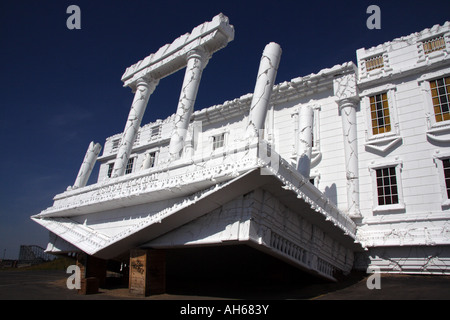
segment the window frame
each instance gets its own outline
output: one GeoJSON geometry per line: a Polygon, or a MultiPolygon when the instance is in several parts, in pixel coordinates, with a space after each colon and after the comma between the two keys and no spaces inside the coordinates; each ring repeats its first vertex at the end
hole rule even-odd
{"type": "Polygon", "coordinates": [[[450,196],[449,198],[447,187],[445,175],[445,169],[442,161],[447,159],[450,160],[450,151],[442,152],[440,150],[436,150],[434,154],[433,155],[433,160],[436,166],[439,180],[439,184],[441,192],[441,207],[450,206],[450,196]]]}
{"type": "Polygon", "coordinates": [[[365,68],[366,72],[370,72],[374,70],[381,69],[383,69],[385,65],[384,58],[384,52],[380,53],[379,54],[370,56],[363,59],[365,64],[365,68]],[[371,66],[369,70],[368,64],[380,58],[381,58],[381,65],[379,64],[378,63],[375,67],[371,66]]]}
{"type": "Polygon", "coordinates": [[[121,142],[121,138],[116,138],[112,140],[111,145],[111,152],[116,152],[119,148],[121,142]]]}
{"type": "Polygon", "coordinates": [[[371,127],[373,136],[381,134],[387,134],[392,132],[392,127],[389,102],[388,96],[388,92],[384,92],[376,94],[369,96],[370,111],[371,127]],[[377,108],[381,105],[381,109],[377,108]]]}
{"type": "Polygon", "coordinates": [[[125,170],[124,175],[130,174],[134,172],[134,170],[136,162],[136,156],[130,156],[127,162],[127,164],[125,170]],[[130,164],[131,162],[131,166],[130,164]]]}
{"type": "Polygon", "coordinates": [[[113,171],[115,162],[113,161],[108,163],[107,164],[107,172],[106,176],[109,178],[111,178],[113,171]]]}
{"type": "Polygon", "coordinates": [[[420,86],[422,92],[423,102],[425,106],[425,114],[427,126],[427,135],[430,139],[435,140],[440,138],[436,138],[436,134],[450,133],[450,120],[446,120],[437,122],[436,120],[433,103],[431,89],[430,81],[442,78],[450,77],[450,67],[445,69],[423,75],[418,82],[419,88],[420,86]]]}
{"type": "Polygon", "coordinates": [[[159,140],[161,136],[161,132],[162,128],[161,129],[161,124],[158,124],[151,127],[150,126],[149,133],[149,137],[148,141],[152,141],[159,140]]]}
{"type": "Polygon", "coordinates": [[[444,33],[436,35],[433,35],[435,36],[425,38],[420,40],[423,52],[424,55],[427,56],[434,53],[435,52],[443,51],[447,48],[446,43],[446,38],[444,33]],[[426,44],[431,42],[431,41],[440,39],[441,38],[444,46],[437,49],[432,49],[432,50],[427,52],[426,45],[426,44]]]}
{"type": "Polygon", "coordinates": [[[148,154],[149,154],[151,158],[149,159],[153,159],[151,162],[151,166],[150,164],[149,168],[154,168],[156,165],[157,159],[159,152],[158,150],[152,150],[147,152],[146,151],[145,155],[148,154]],[[152,154],[153,154],[153,158],[152,158],[152,154]]]}
{"type": "Polygon", "coordinates": [[[228,135],[228,133],[230,132],[221,130],[222,131],[215,131],[209,135],[209,137],[211,148],[211,152],[223,151],[227,145],[228,135]],[[223,135],[222,144],[223,145],[215,147],[215,138],[223,135]]]}
{"type": "Polygon", "coordinates": [[[397,159],[394,160],[386,161],[379,163],[369,165],[369,169],[372,181],[373,211],[375,213],[389,213],[405,209],[404,197],[403,196],[402,178],[401,173],[403,164],[401,160],[397,159]],[[391,167],[395,168],[395,173],[397,188],[398,203],[394,204],[386,204],[380,205],[378,201],[378,190],[377,175],[376,173],[378,169],[391,168],[391,167]]]}
{"type": "Polygon", "coordinates": [[[434,120],[436,124],[450,121],[450,76],[443,76],[445,77],[440,77],[432,79],[427,81],[430,87],[431,99],[432,99],[431,103],[433,108],[434,120]],[[444,113],[442,108],[443,104],[441,102],[441,96],[442,96],[446,96],[447,102],[447,107],[448,111],[444,113]],[[441,95],[438,91],[439,88],[443,88],[445,92],[444,95],[441,95]],[[437,83],[439,80],[443,80],[443,86],[439,87],[437,83]],[[438,114],[436,112],[436,107],[438,106],[441,112],[438,114]],[[442,118],[444,120],[436,120],[439,114],[442,118]],[[437,97],[433,96],[434,89],[437,93],[437,97]],[[435,105],[435,99],[438,99],[438,103],[439,104],[435,105]],[[448,119],[444,119],[446,114],[447,118],[448,119]],[[433,87],[434,84],[437,87],[433,87]]]}
{"type": "Polygon", "coordinates": [[[373,77],[377,77],[385,74],[392,71],[392,67],[390,65],[389,56],[388,52],[384,49],[378,49],[374,52],[366,53],[364,49],[363,52],[357,53],[358,62],[360,74],[360,78],[361,80],[365,79],[369,79],[373,77]],[[378,58],[381,57],[383,62],[382,66],[375,68],[367,69],[367,63],[374,59],[378,58]]]}
{"type": "Polygon", "coordinates": [[[436,34],[427,34],[421,37],[417,41],[417,46],[418,58],[417,63],[426,63],[427,60],[439,60],[443,58],[449,54],[450,48],[449,44],[450,40],[450,34],[447,30],[436,34]],[[429,41],[435,39],[439,38],[443,36],[444,42],[444,47],[438,50],[431,51],[427,53],[425,52],[425,48],[424,44],[429,41]]]}
{"type": "Polygon", "coordinates": [[[399,125],[397,112],[396,93],[396,86],[392,85],[387,85],[382,87],[371,90],[367,90],[361,94],[362,100],[362,104],[365,110],[366,126],[366,142],[370,142],[376,140],[385,139],[389,140],[396,139],[400,137],[399,125]],[[371,113],[371,105],[370,98],[377,95],[381,95],[386,93],[389,113],[390,123],[390,131],[388,132],[379,133],[373,134],[373,125],[371,113]]]}

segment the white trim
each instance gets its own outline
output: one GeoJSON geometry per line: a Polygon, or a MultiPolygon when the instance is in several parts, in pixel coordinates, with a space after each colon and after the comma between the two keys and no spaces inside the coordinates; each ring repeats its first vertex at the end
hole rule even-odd
{"type": "Polygon", "coordinates": [[[430,81],[450,76],[450,67],[445,69],[425,74],[419,78],[418,85],[420,86],[424,103],[425,114],[427,126],[427,130],[426,134],[428,138],[435,141],[442,142],[450,142],[450,136],[446,136],[442,137],[442,135],[450,134],[450,120],[436,122],[435,114],[433,105],[431,92],[430,81]]]}
{"type": "Polygon", "coordinates": [[[445,177],[443,165],[442,160],[446,159],[450,159],[450,151],[446,151],[442,152],[441,150],[435,150],[435,152],[433,155],[433,160],[436,166],[439,179],[439,183],[441,191],[441,206],[444,207],[450,206],[450,200],[447,193],[447,187],[445,181],[445,177]]]}
{"type": "Polygon", "coordinates": [[[447,29],[443,31],[433,34],[427,34],[417,39],[417,44],[416,42],[417,47],[418,57],[417,63],[421,63],[431,59],[435,59],[439,57],[445,57],[448,55],[450,46],[450,35],[447,29]],[[424,42],[431,40],[431,39],[441,37],[442,35],[444,38],[445,48],[435,51],[431,52],[427,54],[424,52],[424,48],[423,46],[424,42]]]}
{"type": "Polygon", "coordinates": [[[208,133],[208,141],[210,144],[210,152],[214,153],[217,152],[221,152],[225,151],[228,143],[229,135],[229,130],[225,130],[222,128],[220,129],[212,130],[212,131],[208,133]],[[214,148],[214,137],[221,136],[219,135],[223,135],[223,144],[222,146],[215,149],[214,148]]]}
{"type": "Polygon", "coordinates": [[[373,213],[393,213],[392,211],[404,210],[406,206],[404,202],[402,182],[401,171],[402,171],[403,161],[397,158],[378,162],[372,162],[368,167],[371,176],[372,184],[373,208],[373,213]],[[395,167],[397,187],[398,197],[398,203],[389,205],[379,205],[378,202],[377,180],[376,175],[376,169],[386,168],[387,167],[395,167]]]}
{"type": "Polygon", "coordinates": [[[402,138],[400,134],[400,129],[397,112],[396,93],[396,86],[391,84],[369,90],[365,90],[361,97],[363,107],[366,123],[366,143],[364,144],[367,148],[382,152],[386,151],[395,145],[402,138]],[[377,134],[373,134],[372,122],[370,106],[370,97],[378,94],[382,94],[386,93],[388,101],[391,131],[377,134]]]}
{"type": "Polygon", "coordinates": [[[380,75],[385,75],[387,72],[392,71],[392,67],[390,65],[389,57],[388,53],[385,48],[380,48],[366,55],[364,53],[362,50],[359,54],[357,53],[359,68],[360,79],[369,78],[380,75]],[[378,68],[374,69],[368,71],[366,64],[367,60],[377,57],[377,56],[381,56],[383,59],[383,67],[378,68]]]}

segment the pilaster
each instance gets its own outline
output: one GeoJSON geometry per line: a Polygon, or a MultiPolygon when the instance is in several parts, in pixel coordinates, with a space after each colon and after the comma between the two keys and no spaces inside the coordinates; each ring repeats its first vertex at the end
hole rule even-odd
{"type": "Polygon", "coordinates": [[[357,86],[356,75],[356,70],[335,78],[333,82],[335,96],[336,96],[341,117],[343,133],[343,141],[344,145],[347,186],[347,212],[351,218],[356,218],[361,217],[359,202],[359,171],[358,154],[356,112],[358,108],[360,99],[357,86]]]}
{"type": "Polygon", "coordinates": [[[354,99],[344,99],[339,101],[339,105],[342,123],[345,159],[347,186],[347,212],[352,217],[360,217],[359,194],[359,168],[358,153],[357,136],[356,113],[358,105],[358,100],[354,99]]]}
{"type": "Polygon", "coordinates": [[[302,106],[299,111],[299,123],[298,140],[297,161],[297,169],[305,178],[309,179],[310,174],[311,160],[312,151],[313,127],[313,121],[314,113],[313,109],[309,106],[302,106]]]}

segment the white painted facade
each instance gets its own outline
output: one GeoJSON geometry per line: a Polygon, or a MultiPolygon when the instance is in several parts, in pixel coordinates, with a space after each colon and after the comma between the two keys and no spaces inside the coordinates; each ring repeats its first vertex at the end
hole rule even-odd
{"type": "MultiPolygon", "coordinates": [[[[281,52],[278,45],[270,43],[262,57],[254,92],[209,108],[192,112],[197,89],[185,79],[200,81],[201,72],[214,51],[224,47],[232,38],[232,29],[226,17],[220,15],[182,37],[199,36],[203,40],[187,41],[177,40],[163,49],[160,60],[155,59],[159,52],[128,68],[122,80],[138,92],[141,77],[156,88],[159,79],[186,66],[186,75],[176,113],[165,119],[142,125],[132,114],[136,108],[134,101],[124,131],[108,138],[99,157],[100,166],[97,183],[87,186],[78,183],[54,198],[54,205],[31,218],[51,231],[48,252],[81,251],[109,259],[135,247],[163,248],[244,243],[308,271],[333,280],[336,272],[348,273],[352,268],[365,269],[372,264],[387,272],[450,274],[450,205],[444,171],[445,160],[450,158],[450,118],[437,122],[429,81],[450,77],[450,22],[367,49],[359,49],[356,53],[357,63],[349,62],[272,86],[281,52]],[[391,185],[389,200],[379,203],[380,175],[387,167],[391,185]],[[201,55],[190,46],[184,65],[177,60],[194,41],[202,42],[201,55]],[[372,107],[386,107],[377,112],[379,120],[372,119],[371,98],[383,100],[372,107]],[[262,74],[269,78],[263,84],[257,84],[262,74]],[[214,35],[207,29],[221,30],[219,36],[214,35]],[[262,89],[269,82],[271,92],[262,89]],[[435,45],[433,53],[425,51],[435,45]],[[117,167],[125,168],[117,174],[117,167]],[[209,47],[203,43],[215,43],[209,47]]],[[[151,104],[152,87],[144,100],[151,104]]]]}

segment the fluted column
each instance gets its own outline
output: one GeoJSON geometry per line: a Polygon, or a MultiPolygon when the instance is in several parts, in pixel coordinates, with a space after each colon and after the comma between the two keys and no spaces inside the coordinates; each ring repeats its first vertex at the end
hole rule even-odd
{"type": "Polygon", "coordinates": [[[305,178],[309,179],[310,174],[311,160],[312,149],[313,129],[313,121],[314,113],[313,109],[309,106],[302,106],[299,111],[299,122],[298,141],[297,160],[297,169],[305,178]]]}
{"type": "Polygon", "coordinates": [[[136,83],[135,95],[122,136],[114,166],[112,177],[122,176],[124,174],[132,148],[133,144],[135,140],[150,96],[153,92],[160,80],[146,79],[141,78],[136,83]]]}
{"type": "Polygon", "coordinates": [[[267,44],[263,52],[260,62],[256,83],[250,108],[249,119],[247,127],[247,137],[258,137],[258,130],[263,129],[268,106],[276,76],[282,52],[281,47],[276,43],[272,42],[267,44]]]}
{"type": "Polygon", "coordinates": [[[359,194],[359,176],[358,153],[357,136],[356,115],[356,111],[358,104],[358,100],[350,98],[338,101],[341,114],[343,132],[345,159],[347,186],[347,192],[348,214],[352,217],[360,217],[359,194]]]}
{"type": "Polygon", "coordinates": [[[189,52],[187,56],[187,63],[185,75],[174,121],[174,127],[169,147],[169,150],[171,161],[179,158],[183,149],[186,137],[188,127],[193,110],[203,70],[205,67],[210,57],[208,53],[203,50],[197,49],[189,52]]]}
{"type": "Polygon", "coordinates": [[[95,163],[102,148],[100,144],[92,141],[89,146],[86,152],[84,159],[80,168],[75,182],[72,188],[78,188],[86,186],[86,185],[94,167],[95,163]]]}

